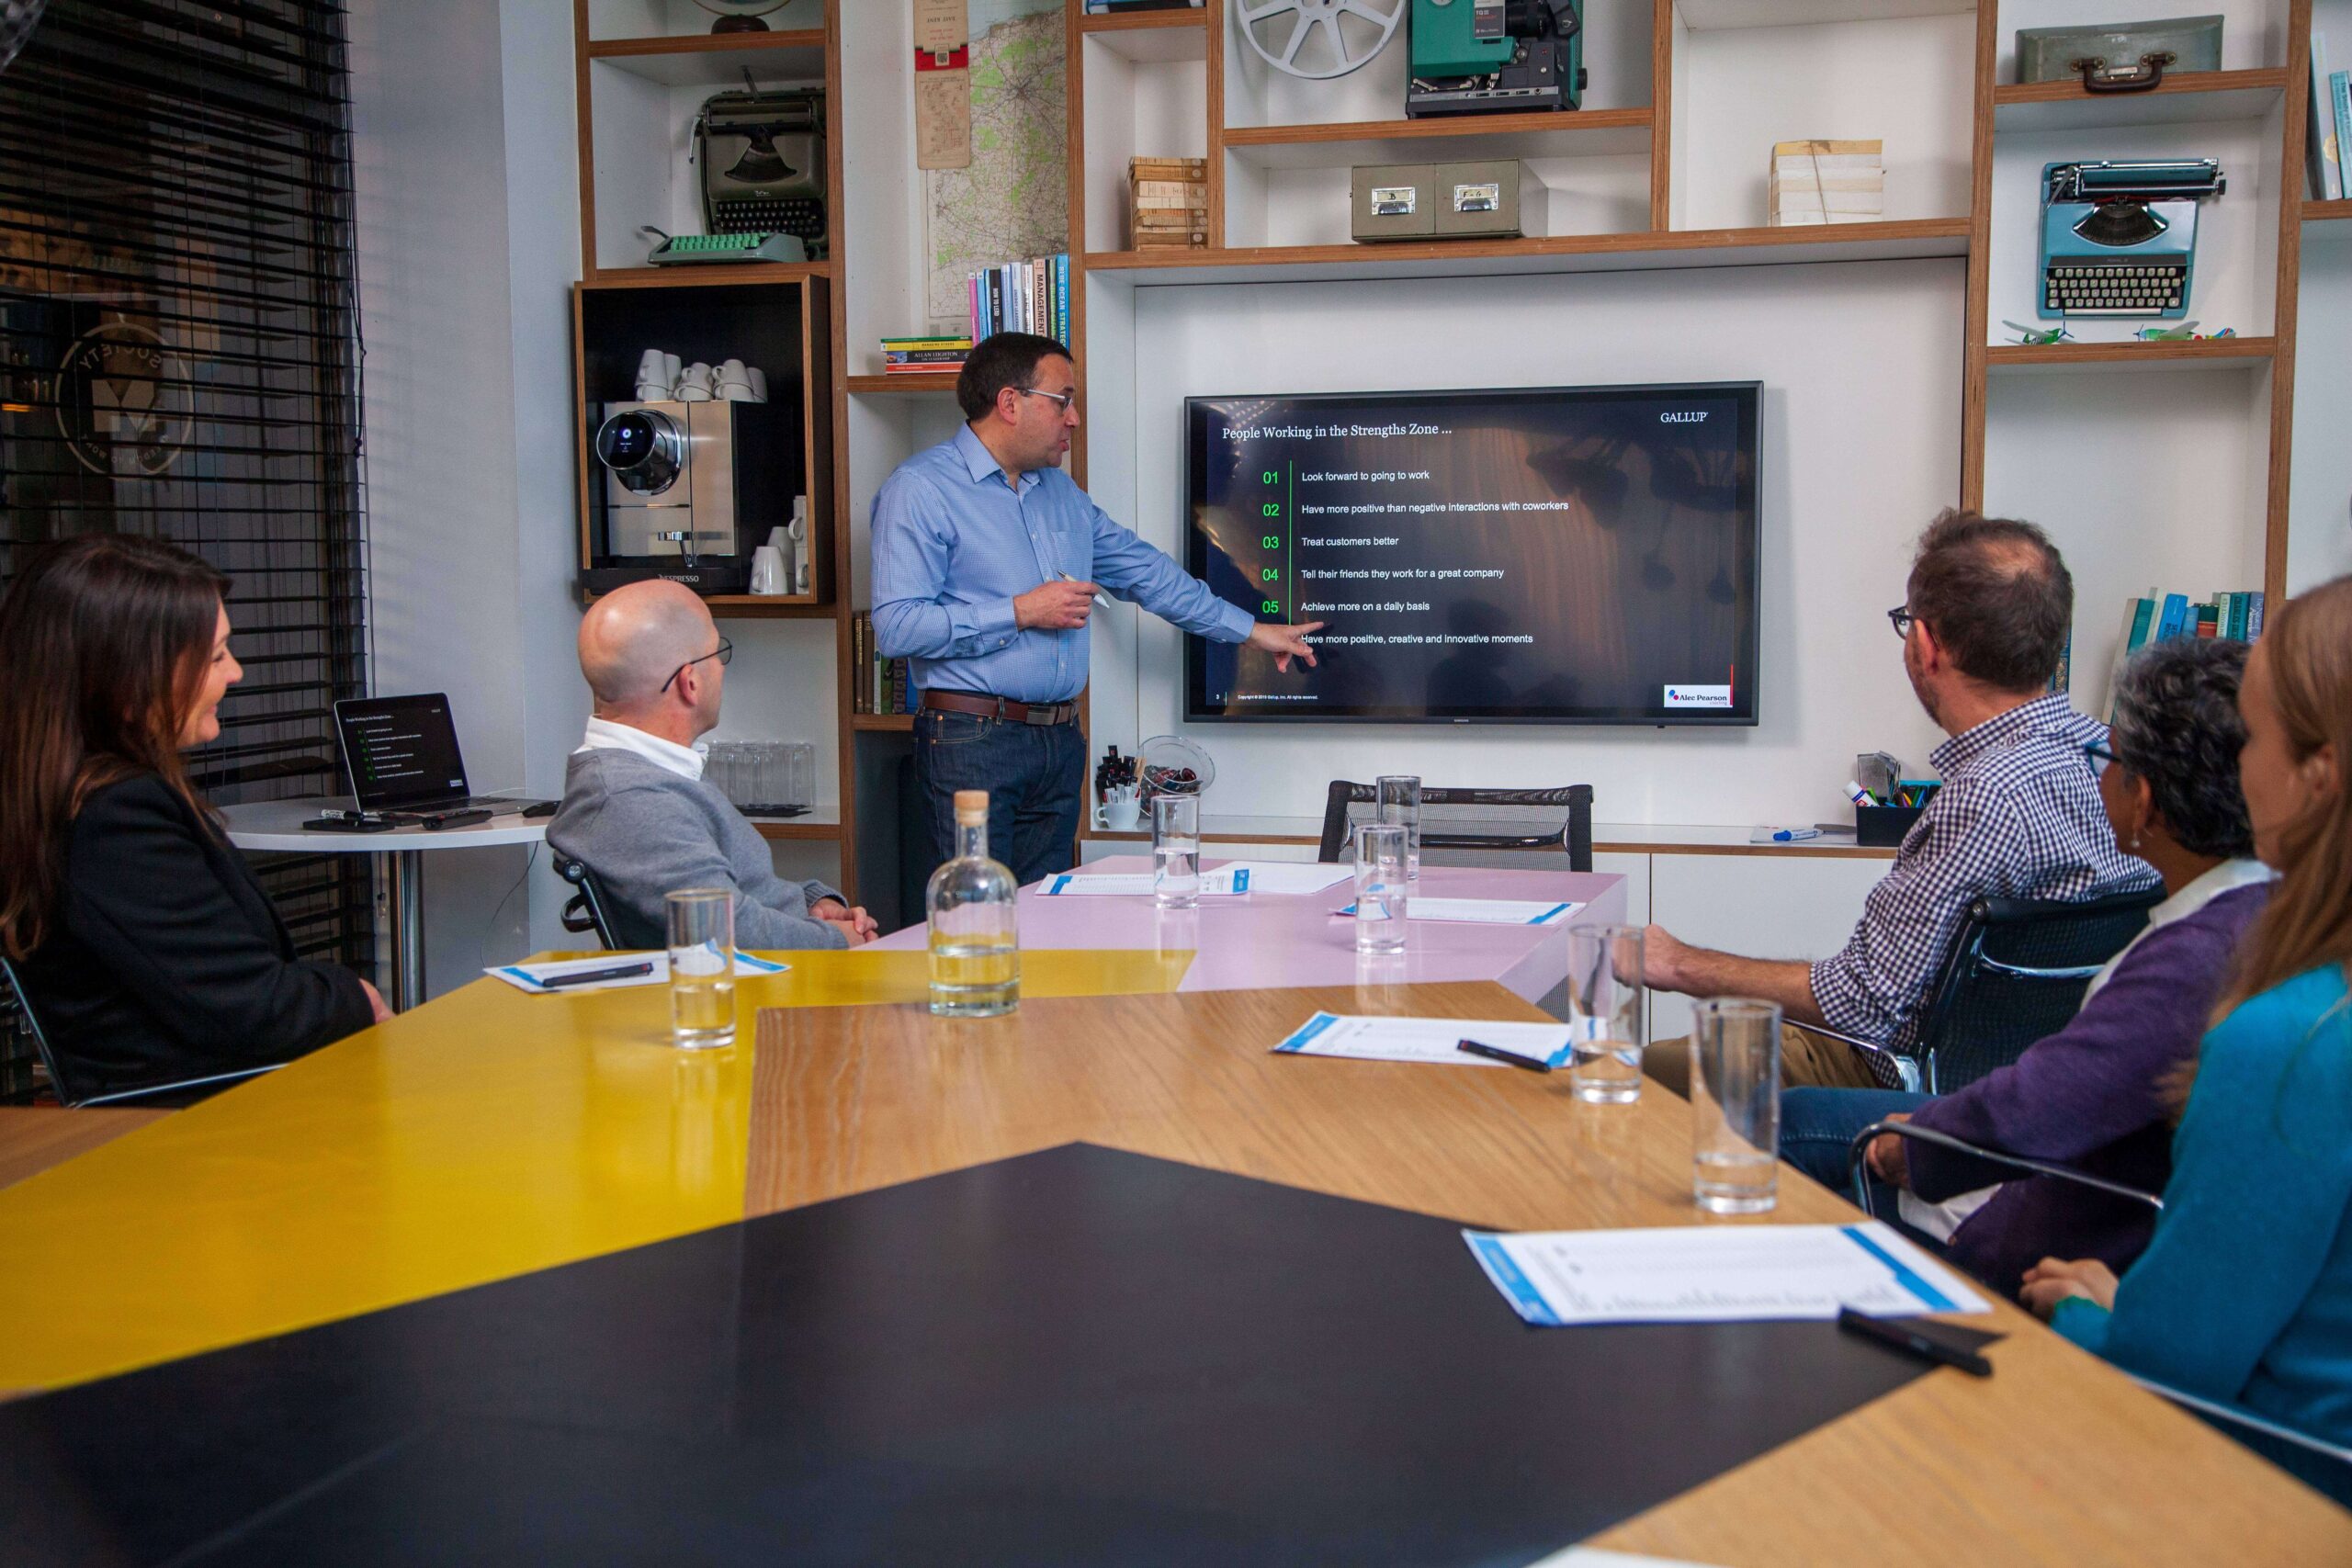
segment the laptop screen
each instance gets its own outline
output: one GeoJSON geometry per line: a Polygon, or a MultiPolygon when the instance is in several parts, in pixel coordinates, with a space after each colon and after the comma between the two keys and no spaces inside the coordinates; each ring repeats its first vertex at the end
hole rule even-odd
{"type": "Polygon", "coordinates": [[[447,696],[439,694],[344,700],[334,705],[345,770],[357,805],[368,810],[408,809],[464,799],[469,791],[447,696]]]}

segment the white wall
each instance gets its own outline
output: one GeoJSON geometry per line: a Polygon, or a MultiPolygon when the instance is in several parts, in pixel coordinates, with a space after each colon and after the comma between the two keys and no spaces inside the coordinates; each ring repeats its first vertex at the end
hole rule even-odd
{"type": "MultiPolygon", "coordinates": [[[[562,739],[586,712],[571,656],[572,535],[567,283],[576,275],[577,231],[570,54],[571,7],[561,0],[504,0],[496,7],[449,0],[356,0],[350,17],[362,334],[367,345],[365,409],[374,690],[448,692],[474,788],[560,790],[562,739]],[[505,114],[509,96],[527,112],[505,114]]],[[[526,851],[472,851],[429,855],[425,886],[429,976],[435,993],[550,940],[548,890],[522,891],[526,851]]]]}
{"type": "Polygon", "coordinates": [[[2307,228],[2303,242],[2299,303],[2293,479],[2290,493],[2287,583],[2290,594],[2352,570],[2352,443],[2345,437],[2352,423],[2352,381],[2347,381],[2345,367],[2352,364],[2352,224],[2340,222],[2307,228]]]}
{"type": "MultiPolygon", "coordinates": [[[[1092,702],[1095,747],[1171,731],[1191,733],[1216,759],[1217,810],[1234,815],[1318,816],[1329,779],[1408,770],[1448,784],[1593,784],[1601,819],[1662,823],[1829,819],[1843,813],[1844,758],[1882,748],[1921,768],[1939,736],[1912,696],[1881,608],[1900,602],[1913,537],[1958,492],[1961,263],[1930,263],[1203,288],[1135,289],[1133,468],[1099,439],[1090,448],[1096,494],[1152,542],[1181,556],[1181,401],[1189,395],[1737,379],[1762,379],[1761,725],[1752,729],[1649,730],[1625,728],[1182,726],[1180,635],[1161,622],[1141,617],[1129,657],[1098,637],[1092,702]]],[[[1090,309],[1114,309],[1121,298],[1097,292],[1090,309]]],[[[1116,395],[1097,381],[1093,404],[1116,395]]]]}

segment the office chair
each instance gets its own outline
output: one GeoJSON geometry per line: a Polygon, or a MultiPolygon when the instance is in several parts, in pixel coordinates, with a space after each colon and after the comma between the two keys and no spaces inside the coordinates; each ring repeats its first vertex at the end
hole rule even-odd
{"type": "Polygon", "coordinates": [[[2078,1010],[2089,982],[2146,924],[2149,912],[2166,895],[2160,885],[2083,902],[1988,897],[1973,902],[1921,1006],[1921,1028],[1908,1054],[1810,1023],[1806,1028],[1845,1041],[1861,1053],[1874,1076],[1884,1087],[1948,1094],[2014,1061],[2034,1042],[2063,1028],[2078,1010]]]}
{"type": "Polygon", "coordinates": [[[28,989],[15,963],[0,955],[0,974],[14,995],[24,1027],[33,1042],[37,1057],[62,1105],[70,1108],[94,1107],[177,1096],[184,1105],[243,1080],[275,1071],[286,1064],[274,1064],[119,1090],[102,1091],[82,1080],[78,1071],[68,1071],[66,1061],[53,1047],[38,1017],[28,989]]]}
{"type": "MultiPolygon", "coordinates": [[[[2347,1507],[2352,1506],[2352,1451],[2278,1423],[2239,1405],[2206,1399],[2120,1370],[2140,1385],[2191,1411],[2220,1430],[2347,1507]]],[[[1884,1134],[1926,1143],[1990,1163],[2062,1180],[2162,1212],[2165,1207],[2160,1196],[2070,1168],[1992,1149],[1907,1122],[1880,1122],[1859,1132],[1849,1148],[1849,1171],[1856,1200],[1864,1212],[1876,1218],[1872,1181],[1863,1166],[1866,1152],[1872,1140],[1884,1134]]]]}
{"type": "MultiPolygon", "coordinates": [[[[1551,788],[1473,788],[1424,786],[1420,792],[1423,863],[1497,863],[1490,860],[1449,857],[1444,852],[1528,852],[1559,848],[1566,852],[1571,872],[1592,870],[1592,787],[1581,784],[1551,788]]],[[[1373,784],[1334,779],[1329,787],[1317,857],[1320,862],[1337,863],[1348,850],[1355,826],[1377,819],[1377,788],[1373,784]]]]}
{"type": "Polygon", "coordinates": [[[560,911],[560,922],[567,931],[594,934],[605,951],[619,950],[607,912],[607,902],[594,874],[584,863],[551,851],[552,864],[560,876],[578,889],[560,911]]]}

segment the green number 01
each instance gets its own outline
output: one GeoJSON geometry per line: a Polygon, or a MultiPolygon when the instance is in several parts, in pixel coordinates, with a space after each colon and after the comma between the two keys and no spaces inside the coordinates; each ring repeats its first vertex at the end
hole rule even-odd
{"type": "Polygon", "coordinates": [[[1261,472],[1261,482],[1270,485],[1279,482],[1279,473],[1274,470],[1266,470],[1261,472]]]}

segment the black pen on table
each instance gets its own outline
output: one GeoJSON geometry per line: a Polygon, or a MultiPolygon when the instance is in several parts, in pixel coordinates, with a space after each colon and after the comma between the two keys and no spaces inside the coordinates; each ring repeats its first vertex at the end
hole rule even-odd
{"type": "Polygon", "coordinates": [[[1839,1327],[1928,1360],[1955,1368],[1980,1377],[1991,1376],[1993,1369],[1989,1360],[1977,1351],[1951,1346],[1926,1335],[1900,1320],[1886,1319],[1860,1312],[1851,1306],[1841,1306],[1838,1320],[1839,1327]]]}
{"type": "Polygon", "coordinates": [[[547,977],[537,981],[542,989],[548,989],[648,976],[653,973],[654,965],[650,960],[627,964],[547,977]]]}
{"type": "Polygon", "coordinates": [[[1532,1057],[1469,1039],[1457,1041],[1457,1050],[1532,1071],[1547,1073],[1553,1070],[1551,1063],[1545,1060],[1532,1057]]]}

